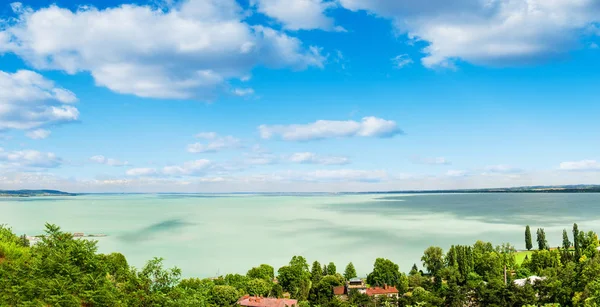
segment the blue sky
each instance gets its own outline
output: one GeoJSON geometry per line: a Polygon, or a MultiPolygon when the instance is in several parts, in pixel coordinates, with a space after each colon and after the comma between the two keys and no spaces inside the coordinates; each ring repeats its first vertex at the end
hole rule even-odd
{"type": "Polygon", "coordinates": [[[0,6],[0,189],[49,188],[81,192],[113,192],[338,191],[465,188],[553,184],[600,183],[600,133],[598,87],[600,76],[600,5],[595,1],[459,0],[450,5],[444,1],[417,2],[405,0],[249,0],[110,1],[38,0],[0,6]]]}

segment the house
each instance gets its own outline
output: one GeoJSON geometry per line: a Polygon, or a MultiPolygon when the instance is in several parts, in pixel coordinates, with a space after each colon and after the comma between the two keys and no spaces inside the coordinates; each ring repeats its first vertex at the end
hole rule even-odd
{"type": "Polygon", "coordinates": [[[246,295],[239,299],[237,303],[239,306],[254,307],[298,307],[298,301],[294,299],[265,298],[261,297],[252,296],[246,295]]]}
{"type": "Polygon", "coordinates": [[[358,290],[358,292],[362,294],[366,294],[367,290],[366,284],[365,284],[364,280],[363,280],[359,278],[351,278],[346,284],[346,295],[350,290],[354,289],[358,290]]]}
{"type": "Polygon", "coordinates": [[[383,286],[385,287],[375,287],[367,288],[365,293],[369,296],[376,297],[386,296],[387,297],[394,297],[398,298],[399,291],[398,291],[396,287],[385,285],[383,286]]]}

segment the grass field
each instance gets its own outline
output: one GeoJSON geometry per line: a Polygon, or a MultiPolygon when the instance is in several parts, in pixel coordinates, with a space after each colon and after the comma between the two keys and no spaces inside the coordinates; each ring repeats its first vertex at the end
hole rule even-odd
{"type": "Polygon", "coordinates": [[[527,255],[530,258],[533,251],[520,251],[515,253],[515,263],[521,265],[527,255]]]}

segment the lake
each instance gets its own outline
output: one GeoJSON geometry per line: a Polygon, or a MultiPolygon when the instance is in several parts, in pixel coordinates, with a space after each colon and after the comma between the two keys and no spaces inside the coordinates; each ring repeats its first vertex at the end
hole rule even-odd
{"type": "Polygon", "coordinates": [[[208,277],[226,273],[244,273],[253,266],[266,263],[277,268],[286,264],[293,255],[302,255],[310,262],[317,260],[324,264],[334,260],[340,272],[352,260],[360,276],[371,271],[374,260],[378,257],[388,258],[399,264],[403,271],[409,271],[413,263],[419,263],[423,250],[432,245],[440,246],[446,250],[451,244],[473,244],[478,238],[497,244],[509,242],[519,249],[524,248],[524,227],[529,224],[534,235],[537,227],[544,227],[551,247],[560,245],[562,228],[570,230],[575,221],[581,230],[600,230],[600,194],[500,194],[430,194],[408,195],[390,194],[332,195],[307,194],[295,195],[152,195],[148,194],[116,195],[87,195],[72,197],[14,198],[0,198],[0,224],[9,224],[17,234],[37,235],[42,233],[46,222],[57,224],[65,231],[109,235],[98,239],[100,253],[122,252],[132,265],[139,267],[153,257],[164,257],[166,266],[177,266],[183,269],[184,276],[208,277]]]}

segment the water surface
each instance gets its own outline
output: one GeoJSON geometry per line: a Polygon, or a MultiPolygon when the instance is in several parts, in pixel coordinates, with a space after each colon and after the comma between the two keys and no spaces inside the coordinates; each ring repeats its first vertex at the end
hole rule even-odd
{"type": "Polygon", "coordinates": [[[147,194],[127,195],[88,195],[71,197],[17,198],[0,198],[0,223],[8,224],[19,234],[35,235],[42,232],[46,222],[54,223],[71,232],[100,233],[109,235],[98,239],[100,252],[120,252],[126,255],[130,263],[139,267],[152,257],[164,257],[167,265],[182,267],[185,276],[207,277],[230,272],[245,273],[250,267],[265,263],[278,267],[287,263],[293,255],[304,255],[309,261],[336,262],[339,271],[350,261],[354,262],[359,274],[368,274],[376,257],[388,258],[400,264],[402,269],[408,271],[414,262],[418,263],[424,249],[434,244],[446,249],[451,244],[471,244],[479,238],[496,243],[510,242],[518,248],[523,248],[524,225],[529,224],[533,228],[544,227],[551,246],[560,245],[562,228],[570,228],[575,221],[581,229],[596,230],[600,216],[600,194],[465,194],[391,195],[372,194],[352,195],[203,195],[147,194]]]}

